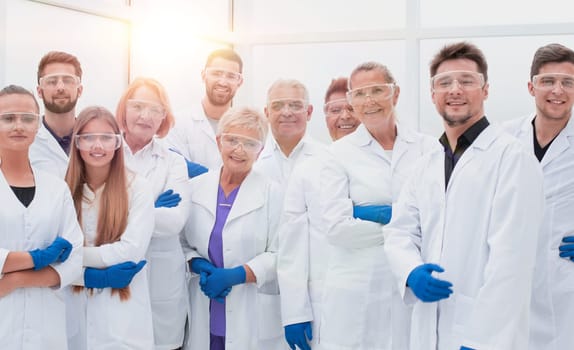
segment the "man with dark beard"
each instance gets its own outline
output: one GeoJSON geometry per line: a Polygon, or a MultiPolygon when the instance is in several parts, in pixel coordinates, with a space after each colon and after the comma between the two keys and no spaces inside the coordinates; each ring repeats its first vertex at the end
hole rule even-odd
{"type": "Polygon", "coordinates": [[[218,169],[221,165],[221,159],[215,136],[215,132],[220,118],[231,106],[232,100],[243,81],[242,72],[243,63],[239,55],[233,49],[219,49],[214,51],[208,56],[205,67],[201,74],[205,87],[205,95],[190,117],[184,116],[176,119],[176,124],[166,139],[170,147],[185,157],[188,164],[188,174],[191,178],[210,169],[218,169]]]}
{"type": "Polygon", "coordinates": [[[51,51],[42,57],[39,64],[37,73],[38,83],[37,91],[39,96],[43,101],[45,109],[40,128],[34,142],[30,148],[30,157],[32,165],[52,173],[63,178],[68,167],[68,155],[72,138],[72,131],[75,121],[75,107],[78,99],[82,93],[83,86],[81,85],[82,69],[80,63],[76,57],[65,52],[51,51]]]}

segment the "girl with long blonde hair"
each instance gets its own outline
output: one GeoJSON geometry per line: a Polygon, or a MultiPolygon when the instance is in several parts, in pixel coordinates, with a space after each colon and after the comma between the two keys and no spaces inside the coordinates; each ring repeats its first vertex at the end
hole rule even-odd
{"type": "Polygon", "coordinates": [[[108,348],[151,349],[153,345],[151,310],[146,275],[144,258],[151,236],[154,220],[151,194],[147,191],[145,182],[134,174],[125,170],[120,131],[113,115],[103,107],[88,107],[79,114],[74,129],[66,181],[71,191],[78,219],[84,232],[84,275],[68,296],[68,333],[69,347],[75,349],[100,348],[104,346],[108,348]]]}

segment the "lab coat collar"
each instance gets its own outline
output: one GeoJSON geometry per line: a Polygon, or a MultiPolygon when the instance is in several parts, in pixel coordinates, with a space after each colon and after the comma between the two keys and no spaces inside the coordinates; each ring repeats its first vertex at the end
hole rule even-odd
{"type": "MultiPolygon", "coordinates": [[[[279,146],[272,133],[270,132],[267,137],[264,148],[259,157],[261,159],[272,157],[275,152],[280,152],[284,156],[279,146]]],[[[308,146],[317,142],[312,138],[306,134],[303,137],[295,147],[289,156],[291,157],[295,155],[300,151],[306,155],[310,155],[314,154],[313,147],[308,146]]]]}
{"type": "Polygon", "coordinates": [[[124,150],[133,157],[138,157],[136,158],[144,157],[148,154],[150,154],[154,157],[158,157],[162,158],[166,157],[167,150],[163,146],[160,140],[154,137],[149,143],[135,153],[133,153],[124,138],[123,142],[124,150]]]}
{"type": "MultiPolygon", "coordinates": [[[[376,142],[376,141],[364,125],[360,124],[356,130],[351,134],[345,137],[351,142],[356,145],[360,147],[369,146],[372,142],[376,142]]],[[[407,128],[403,127],[398,123],[395,123],[397,131],[397,139],[400,139],[405,142],[411,143],[416,141],[416,134],[411,130],[407,128]]]]}
{"type": "Polygon", "coordinates": [[[200,130],[208,136],[215,144],[215,133],[210,123],[205,114],[205,112],[201,103],[195,106],[192,112],[191,118],[194,122],[194,126],[199,126],[200,130]]]}
{"type": "Polygon", "coordinates": [[[541,164],[543,168],[548,164],[558,157],[563,153],[569,149],[574,149],[574,124],[573,119],[574,118],[570,117],[569,121],[561,132],[559,133],[550,146],[542,159],[541,164]]]}
{"type": "MultiPolygon", "coordinates": [[[[265,201],[263,188],[267,180],[262,175],[256,171],[252,170],[247,176],[242,183],[232,208],[228,216],[227,221],[228,222],[246,214],[263,206],[265,201]]],[[[199,204],[206,209],[215,217],[216,213],[217,199],[217,190],[219,185],[221,169],[218,171],[211,171],[193,179],[196,187],[194,194],[192,197],[192,201],[199,204]]]]}

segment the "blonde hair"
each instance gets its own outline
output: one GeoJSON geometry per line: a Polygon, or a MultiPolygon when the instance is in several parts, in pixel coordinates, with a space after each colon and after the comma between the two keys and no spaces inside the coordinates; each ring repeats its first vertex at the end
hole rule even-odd
{"type": "MultiPolygon", "coordinates": [[[[124,161],[123,149],[120,147],[114,151],[114,155],[111,161],[108,175],[100,198],[95,247],[108,243],[119,241],[127,226],[129,205],[128,184],[124,161]]],[[[76,211],[78,221],[82,224],[82,202],[85,197],[83,191],[87,177],[85,164],[75,143],[71,141],[70,159],[65,179],[70,189],[76,211]]],[[[94,119],[103,120],[111,126],[116,134],[120,134],[120,130],[112,113],[103,107],[94,106],[86,108],[79,113],[73,131],[72,141],[75,141],[76,135],[80,134],[85,126],[94,119]]],[[[118,292],[121,301],[127,300],[130,296],[129,286],[121,289],[112,289],[112,295],[118,292]]],[[[74,291],[80,291],[84,287],[74,287],[74,291]]]]}
{"type": "Polygon", "coordinates": [[[139,87],[147,87],[156,93],[160,100],[162,106],[166,112],[166,116],[162,121],[157,131],[156,135],[161,138],[166,136],[175,123],[175,119],[171,108],[167,94],[164,88],[156,79],[140,77],[134,80],[127,88],[121,97],[117,107],[116,114],[117,121],[120,127],[125,132],[127,128],[126,119],[126,108],[127,100],[131,98],[139,87]]]}
{"type": "Polygon", "coordinates": [[[225,112],[218,124],[217,131],[217,135],[220,135],[230,128],[237,127],[253,130],[256,130],[259,136],[259,140],[263,143],[265,143],[268,131],[268,121],[260,112],[255,109],[247,107],[241,107],[237,108],[232,108],[225,112]]]}

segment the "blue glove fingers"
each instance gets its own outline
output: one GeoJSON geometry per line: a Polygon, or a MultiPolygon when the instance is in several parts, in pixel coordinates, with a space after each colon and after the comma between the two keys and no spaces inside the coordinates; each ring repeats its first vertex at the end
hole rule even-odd
{"type": "Polygon", "coordinates": [[[447,288],[438,288],[430,286],[429,285],[425,291],[425,294],[429,296],[431,298],[440,298],[440,299],[449,297],[452,292],[452,290],[447,288]]]}
{"type": "Polygon", "coordinates": [[[73,246],[67,241],[66,240],[67,245],[64,246],[60,255],[58,261],[62,262],[66,261],[71,253],[73,246]]]}
{"type": "Polygon", "coordinates": [[[313,339],[312,329],[311,324],[312,323],[308,322],[305,327],[305,334],[308,339],[311,340],[313,339]]]}
{"type": "Polygon", "coordinates": [[[574,243],[574,236],[565,236],[562,240],[562,242],[567,243],[574,243]]]}
{"type": "Polygon", "coordinates": [[[134,275],[138,273],[145,266],[147,262],[146,260],[142,260],[137,264],[135,266],[135,273],[134,275]]]}
{"type": "Polygon", "coordinates": [[[204,173],[208,171],[208,168],[207,168],[200,164],[192,162],[186,159],[188,173],[188,177],[191,178],[195,177],[204,173]]]}
{"type": "Polygon", "coordinates": [[[475,350],[475,349],[463,346],[462,347],[461,345],[460,350],[475,350]]]}
{"type": "Polygon", "coordinates": [[[205,271],[201,271],[200,274],[200,278],[199,282],[200,286],[205,286],[207,279],[207,273],[205,271]]]}
{"type": "Polygon", "coordinates": [[[295,345],[296,346],[303,350],[311,350],[306,337],[312,338],[312,334],[310,328],[310,322],[304,322],[302,323],[292,324],[284,327],[285,331],[285,338],[287,342],[292,349],[295,349],[295,345]]]}
{"type": "Polygon", "coordinates": [[[427,282],[429,286],[444,289],[452,287],[452,283],[447,281],[438,279],[433,277],[434,276],[429,276],[429,278],[427,282]]]}
{"type": "Polygon", "coordinates": [[[440,272],[438,273],[444,272],[444,270],[441,266],[434,264],[429,263],[427,264],[422,265],[426,271],[432,272],[433,271],[440,272]]]}
{"type": "Polygon", "coordinates": [[[169,189],[165,191],[158,196],[158,199],[163,199],[172,195],[173,194],[173,190],[171,189],[169,189]]]}
{"type": "Polygon", "coordinates": [[[190,262],[190,269],[194,272],[199,274],[200,272],[204,271],[208,274],[212,273],[216,268],[207,260],[203,258],[192,258],[190,262]]]}

